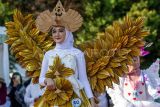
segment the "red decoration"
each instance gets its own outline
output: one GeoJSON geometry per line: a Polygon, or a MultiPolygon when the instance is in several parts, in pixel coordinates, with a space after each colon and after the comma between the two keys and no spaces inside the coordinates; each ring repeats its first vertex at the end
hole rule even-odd
{"type": "Polygon", "coordinates": [[[135,98],[133,98],[133,100],[138,100],[135,98]]]}
{"type": "Polygon", "coordinates": [[[125,87],[126,86],[129,84],[125,83],[125,87]]]}
{"type": "Polygon", "coordinates": [[[140,91],[139,94],[142,94],[144,92],[140,91]]]}
{"type": "Polygon", "coordinates": [[[141,84],[144,85],[144,82],[141,84]]]}
{"type": "Polygon", "coordinates": [[[131,94],[132,93],[128,93],[129,97],[131,94]]]}

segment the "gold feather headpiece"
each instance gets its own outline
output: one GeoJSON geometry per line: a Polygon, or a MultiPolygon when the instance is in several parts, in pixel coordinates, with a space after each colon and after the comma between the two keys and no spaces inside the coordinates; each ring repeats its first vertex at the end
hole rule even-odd
{"type": "Polygon", "coordinates": [[[51,12],[48,10],[46,10],[41,13],[40,14],[37,18],[36,21],[36,25],[40,31],[45,32],[43,33],[49,32],[50,29],[54,26],[63,26],[68,30],[72,32],[73,32],[77,30],[81,27],[83,20],[82,16],[76,11],[71,9],[69,9],[66,13],[65,10],[62,4],[59,0],[57,3],[55,8],[54,8],[52,12],[51,12]]]}

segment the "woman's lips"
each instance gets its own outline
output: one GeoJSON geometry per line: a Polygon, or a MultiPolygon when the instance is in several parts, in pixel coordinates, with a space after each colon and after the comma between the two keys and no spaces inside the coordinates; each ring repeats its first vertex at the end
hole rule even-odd
{"type": "Polygon", "coordinates": [[[62,38],[54,38],[58,40],[62,38]]]}

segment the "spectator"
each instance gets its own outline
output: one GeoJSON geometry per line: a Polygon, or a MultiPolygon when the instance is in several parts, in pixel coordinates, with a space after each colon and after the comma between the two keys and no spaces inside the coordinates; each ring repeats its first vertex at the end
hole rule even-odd
{"type": "Polygon", "coordinates": [[[128,73],[122,77],[120,79],[120,84],[114,84],[112,89],[110,88],[107,89],[108,94],[110,95],[114,105],[114,107],[160,107],[160,103],[155,102],[156,99],[160,98],[159,89],[158,90],[159,86],[160,80],[158,76],[159,66],[159,59],[151,65],[148,69],[142,70],[140,70],[140,58],[138,57],[133,57],[133,59],[134,63],[130,65],[127,65],[128,69],[128,73]]]}
{"type": "Polygon", "coordinates": [[[9,86],[9,94],[8,95],[10,99],[11,103],[11,107],[26,107],[24,100],[25,88],[22,83],[22,79],[21,75],[17,72],[16,72],[14,73],[13,74],[11,80],[11,82],[9,86]]]}
{"type": "Polygon", "coordinates": [[[28,107],[33,107],[35,101],[36,102],[40,97],[40,95],[41,97],[44,92],[44,90],[40,89],[40,85],[38,84],[36,84],[30,83],[26,89],[26,93],[24,99],[28,107]]]}

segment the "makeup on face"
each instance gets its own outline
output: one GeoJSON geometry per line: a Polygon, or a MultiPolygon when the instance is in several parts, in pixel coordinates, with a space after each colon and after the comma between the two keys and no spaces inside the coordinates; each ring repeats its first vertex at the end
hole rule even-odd
{"type": "Polygon", "coordinates": [[[52,36],[53,40],[57,43],[62,43],[65,39],[66,31],[65,33],[65,28],[60,26],[54,26],[52,29],[52,36]]]}

